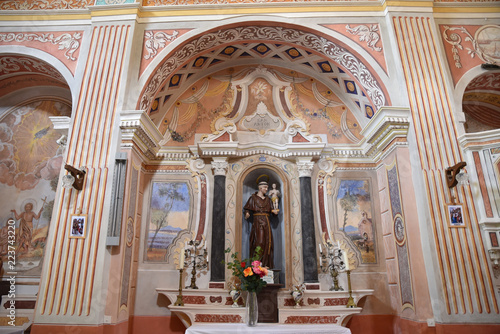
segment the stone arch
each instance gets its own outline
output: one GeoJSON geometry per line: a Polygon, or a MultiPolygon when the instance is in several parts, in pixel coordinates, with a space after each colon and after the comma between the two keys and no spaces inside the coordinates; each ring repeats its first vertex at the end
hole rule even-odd
{"type": "Polygon", "coordinates": [[[496,101],[500,101],[500,70],[484,70],[479,66],[468,72],[457,84],[454,99],[456,110],[456,118],[460,125],[459,128],[460,133],[473,133],[496,129],[500,128],[500,107],[496,101]]]}
{"type": "Polygon", "coordinates": [[[376,110],[385,105],[390,105],[390,101],[382,80],[378,76],[372,68],[365,60],[342,43],[328,35],[302,27],[280,23],[271,25],[267,22],[240,22],[237,27],[236,24],[215,28],[187,40],[171,51],[169,55],[162,60],[146,82],[137,103],[137,109],[149,111],[157,94],[178,71],[195,58],[212,51],[216,48],[233,43],[240,43],[248,41],[257,41],[283,43],[303,48],[312,54],[319,55],[337,64],[352,75],[366,93],[376,110]]]}
{"type": "Polygon", "coordinates": [[[0,132],[0,145],[2,153],[0,157],[0,193],[4,204],[0,213],[0,219],[3,223],[8,218],[15,219],[19,237],[17,246],[20,278],[27,277],[38,277],[41,273],[42,259],[56,196],[56,189],[65,155],[63,134],[67,133],[67,129],[72,111],[72,91],[67,80],[73,83],[73,78],[70,72],[60,61],[44,52],[21,46],[0,46],[0,132]],[[26,211],[23,204],[28,201],[33,204],[34,219],[29,223],[20,218],[26,211]],[[61,129],[56,129],[50,117],[54,116],[65,123],[61,129]],[[9,210],[17,210],[13,215],[9,210]]]}
{"type": "Polygon", "coordinates": [[[20,57],[28,57],[31,59],[35,59],[51,67],[54,71],[58,72],[60,77],[64,80],[68,87],[71,91],[73,101],[75,98],[75,94],[78,90],[75,86],[74,76],[68,67],[60,60],[54,56],[44,51],[33,48],[23,46],[15,45],[0,45],[0,56],[9,55],[20,57]]]}

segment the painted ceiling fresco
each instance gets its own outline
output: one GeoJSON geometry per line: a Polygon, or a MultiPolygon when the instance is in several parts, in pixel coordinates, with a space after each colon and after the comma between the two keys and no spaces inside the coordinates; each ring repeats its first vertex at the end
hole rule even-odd
{"type": "Polygon", "coordinates": [[[207,73],[221,67],[235,66],[239,64],[266,63],[289,68],[294,68],[301,72],[308,73],[317,77],[319,76],[330,85],[337,95],[342,95],[346,97],[345,101],[350,109],[357,109],[368,118],[372,117],[376,109],[356,80],[348,73],[334,62],[295,46],[285,44],[256,42],[252,43],[226,45],[194,58],[175,73],[156,96],[150,114],[153,121],[158,125],[160,120],[156,112],[163,116],[165,109],[162,113],[162,105],[177,94],[179,90],[185,90],[185,85],[191,82],[190,78],[196,77],[196,73],[207,73]]]}
{"type": "Polygon", "coordinates": [[[150,77],[141,95],[137,108],[143,110],[152,110],[159,91],[170,91],[176,86],[180,87],[187,78],[198,79],[195,75],[204,76],[208,71],[243,64],[251,65],[256,64],[276,65],[302,72],[332,83],[333,88],[335,84],[344,85],[349,92],[356,95],[361,108],[370,119],[373,115],[374,111],[385,105],[390,105],[389,98],[375,71],[366,64],[364,60],[342,45],[317,34],[296,28],[270,26],[265,23],[249,23],[249,26],[227,27],[200,35],[186,42],[165,58],[150,77]],[[350,82],[344,81],[344,77],[350,77],[350,82]],[[356,89],[357,84],[360,89],[356,89]]]}
{"type": "MultiPolygon", "coordinates": [[[[160,132],[164,134],[164,144],[171,146],[186,146],[194,143],[195,134],[209,134],[217,132],[220,123],[229,121],[235,123],[239,131],[249,131],[250,125],[248,125],[250,115],[258,113],[264,116],[266,122],[275,123],[274,130],[278,132],[283,131],[286,123],[297,118],[302,119],[309,127],[309,132],[315,134],[326,134],[329,143],[357,143],[360,139],[361,125],[343,100],[330,88],[318,81],[292,70],[269,66],[238,66],[219,71],[201,79],[180,94],[172,95],[166,93],[156,98],[150,115],[154,120],[159,121],[160,132]]],[[[174,86],[180,81],[173,76],[168,86],[174,86]]],[[[347,103],[358,109],[358,116],[360,114],[358,105],[347,99],[347,103]]],[[[340,92],[340,83],[336,88],[340,92]]]]}
{"type": "Polygon", "coordinates": [[[467,118],[468,132],[475,132],[500,128],[500,71],[493,73],[486,73],[477,77],[469,83],[464,93],[462,104],[462,108],[467,118]]]}

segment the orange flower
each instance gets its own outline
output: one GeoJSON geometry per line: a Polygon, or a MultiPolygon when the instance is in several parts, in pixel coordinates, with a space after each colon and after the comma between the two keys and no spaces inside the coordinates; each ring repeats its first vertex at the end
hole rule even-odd
{"type": "Polygon", "coordinates": [[[244,271],[244,275],[245,277],[252,276],[253,274],[252,268],[250,267],[246,268],[244,271]]]}

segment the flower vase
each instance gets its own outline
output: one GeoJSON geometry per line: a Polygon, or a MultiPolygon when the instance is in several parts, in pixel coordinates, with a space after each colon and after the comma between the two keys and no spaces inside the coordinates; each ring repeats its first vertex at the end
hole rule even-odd
{"type": "Polygon", "coordinates": [[[300,307],[300,303],[303,298],[303,294],[302,291],[298,290],[296,290],[292,292],[292,296],[294,300],[295,304],[294,308],[298,308],[300,307]]]}
{"type": "Polygon", "coordinates": [[[257,293],[253,291],[249,291],[247,295],[246,304],[246,324],[251,327],[256,326],[256,325],[258,321],[258,306],[257,293]]]}

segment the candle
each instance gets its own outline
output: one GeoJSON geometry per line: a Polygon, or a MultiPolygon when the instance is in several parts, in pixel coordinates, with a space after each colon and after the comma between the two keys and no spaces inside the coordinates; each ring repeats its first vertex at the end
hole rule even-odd
{"type": "Polygon", "coordinates": [[[346,271],[350,270],[349,260],[347,251],[343,251],[342,255],[343,257],[343,261],[345,265],[345,269],[346,271]]]}
{"type": "Polygon", "coordinates": [[[185,257],[185,253],[184,250],[181,250],[179,264],[179,268],[177,269],[182,269],[184,266],[185,257]]]}
{"type": "Polygon", "coordinates": [[[337,248],[341,249],[340,248],[340,244],[338,240],[337,242],[337,248]]]}
{"type": "Polygon", "coordinates": [[[319,246],[320,253],[322,253],[322,247],[320,243],[319,246]]]}

